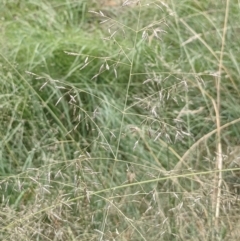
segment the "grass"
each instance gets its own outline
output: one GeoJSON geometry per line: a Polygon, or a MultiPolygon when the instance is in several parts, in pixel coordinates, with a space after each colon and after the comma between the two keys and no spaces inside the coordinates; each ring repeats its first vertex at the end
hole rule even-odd
{"type": "Polygon", "coordinates": [[[239,142],[240,132],[239,87],[239,40],[238,33],[239,5],[233,1],[220,2],[208,1],[142,1],[122,7],[110,5],[110,1],[79,1],[65,0],[40,1],[31,0],[23,2],[2,1],[1,15],[0,56],[1,139],[0,166],[1,217],[0,240],[52,240],[232,240],[239,240],[239,232],[239,142]]]}

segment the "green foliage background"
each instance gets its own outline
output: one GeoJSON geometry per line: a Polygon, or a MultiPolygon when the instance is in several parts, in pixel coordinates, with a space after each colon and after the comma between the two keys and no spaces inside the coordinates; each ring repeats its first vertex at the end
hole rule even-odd
{"type": "MultiPolygon", "coordinates": [[[[13,240],[16,235],[22,240],[72,240],[197,240],[197,236],[204,240],[234,240],[232,223],[237,223],[238,204],[226,211],[222,206],[222,223],[216,233],[213,226],[214,212],[211,202],[211,191],[214,187],[213,179],[216,166],[216,115],[214,107],[217,96],[216,84],[223,40],[223,28],[226,15],[226,1],[142,1],[137,5],[111,7],[98,1],[53,0],[49,1],[0,1],[1,6],[0,13],[0,111],[0,159],[1,227],[0,236],[2,240],[13,240]],[[190,219],[193,226],[185,225],[190,219]],[[170,175],[180,175],[178,180],[170,175]]],[[[226,176],[233,175],[227,169],[240,153],[230,159],[233,148],[238,150],[240,133],[239,62],[239,3],[230,0],[229,11],[221,72],[221,125],[227,126],[220,131],[224,157],[224,168],[226,176]]],[[[228,204],[234,195],[228,191],[228,204]]],[[[234,171],[235,183],[239,175],[234,171]]]]}

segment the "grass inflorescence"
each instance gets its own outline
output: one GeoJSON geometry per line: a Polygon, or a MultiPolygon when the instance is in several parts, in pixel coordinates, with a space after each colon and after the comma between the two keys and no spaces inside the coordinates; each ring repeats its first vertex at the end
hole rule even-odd
{"type": "Polygon", "coordinates": [[[34,1],[2,1],[0,28],[0,77],[1,117],[0,182],[1,204],[0,219],[0,240],[7,240],[197,240],[239,240],[239,201],[240,113],[239,102],[239,28],[238,23],[240,7],[235,1],[178,1],[174,0],[160,1],[139,0],[135,1],[76,1],[70,0],[34,1]]]}

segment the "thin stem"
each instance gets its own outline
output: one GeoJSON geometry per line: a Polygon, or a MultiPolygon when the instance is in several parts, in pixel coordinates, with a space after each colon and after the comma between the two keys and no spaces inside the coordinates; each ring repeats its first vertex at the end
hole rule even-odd
{"type": "Polygon", "coordinates": [[[216,200],[215,221],[215,225],[216,229],[218,227],[220,211],[221,194],[222,178],[222,155],[221,134],[221,121],[220,117],[221,107],[221,79],[222,66],[224,49],[225,43],[225,39],[226,35],[228,18],[229,10],[229,0],[227,0],[226,5],[225,15],[223,31],[222,42],[220,57],[219,62],[218,76],[216,80],[217,94],[217,103],[216,114],[217,134],[217,159],[216,157],[217,162],[217,166],[219,171],[218,173],[217,192],[216,200]]]}

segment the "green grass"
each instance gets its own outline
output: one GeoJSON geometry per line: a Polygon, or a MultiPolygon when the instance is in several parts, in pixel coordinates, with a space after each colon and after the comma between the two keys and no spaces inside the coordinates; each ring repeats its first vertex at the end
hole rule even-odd
{"type": "Polygon", "coordinates": [[[1,111],[0,122],[0,206],[0,240],[47,240],[231,240],[239,240],[239,201],[237,196],[239,179],[238,166],[240,152],[239,143],[240,132],[239,53],[240,40],[238,23],[240,8],[236,1],[144,1],[124,7],[110,7],[97,1],[52,0],[48,1],[2,1],[0,13],[0,103],[1,111]],[[218,200],[216,196],[218,172],[224,173],[218,200]],[[223,167],[217,168],[220,161],[217,146],[220,139],[222,147],[223,167]]]}

